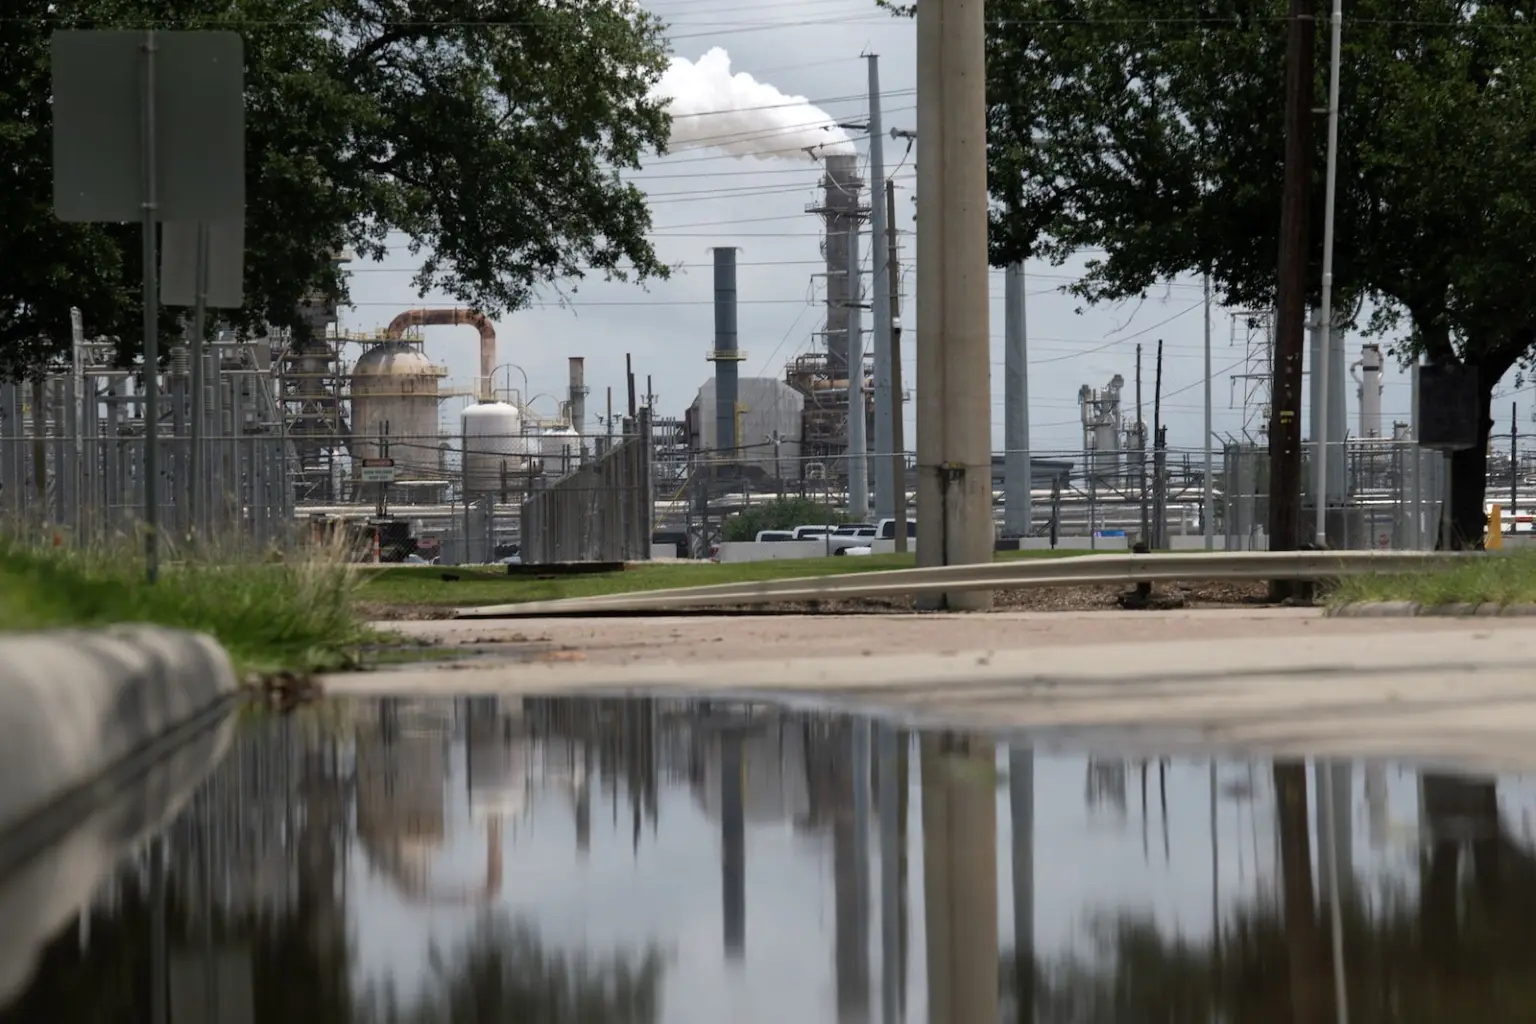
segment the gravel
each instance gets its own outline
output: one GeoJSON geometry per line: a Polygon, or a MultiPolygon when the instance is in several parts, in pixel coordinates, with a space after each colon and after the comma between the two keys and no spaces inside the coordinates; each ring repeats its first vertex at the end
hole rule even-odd
{"type": "MultiPolygon", "coordinates": [[[[1118,609],[1126,588],[1116,585],[995,590],[993,608],[999,611],[1073,612],[1118,609]]],[[[1243,607],[1269,604],[1266,585],[1261,582],[1241,583],[1216,581],[1163,584],[1153,588],[1160,607],[1243,607]]],[[[872,614],[914,612],[916,602],[911,598],[874,598],[819,602],[792,602],[747,606],[748,611],[761,614],[823,612],[841,614],[872,614]]],[[[368,621],[419,621],[452,618],[453,608],[437,605],[401,605],[362,603],[358,613],[368,621]]],[[[695,609],[701,612],[735,609],[695,609]]]]}

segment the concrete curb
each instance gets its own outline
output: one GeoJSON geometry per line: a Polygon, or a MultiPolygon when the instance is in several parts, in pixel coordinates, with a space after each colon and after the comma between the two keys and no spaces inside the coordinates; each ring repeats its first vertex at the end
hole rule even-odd
{"type": "Polygon", "coordinates": [[[229,698],[237,691],[237,679],[228,655],[210,636],[149,626],[126,626],[99,630],[68,630],[0,637],[0,807],[0,832],[11,830],[97,780],[126,759],[229,698]]]}
{"type": "Polygon", "coordinates": [[[1325,616],[1341,618],[1469,617],[1536,617],[1536,604],[1499,605],[1494,603],[1473,604],[1467,603],[1454,603],[1435,605],[1423,605],[1413,602],[1362,602],[1325,609],[1325,616]]]}

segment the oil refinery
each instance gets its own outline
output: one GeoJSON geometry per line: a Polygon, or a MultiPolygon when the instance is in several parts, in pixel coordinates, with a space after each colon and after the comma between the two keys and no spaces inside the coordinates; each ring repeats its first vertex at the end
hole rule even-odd
{"type": "MultiPolygon", "coordinates": [[[[161,375],[160,470],[156,485],[172,536],[215,536],[227,531],[266,545],[304,531],[372,537],[371,558],[488,562],[523,551],[536,561],[616,561],[670,554],[708,558],[728,517],[754,501],[791,493],[849,509],[850,438],[865,438],[865,463],[892,456],[876,452],[876,358],[863,343],[858,310],[876,283],[852,269],[871,202],[854,155],[823,154],[819,198],[805,210],[820,221],[822,262],[813,276],[826,305],[820,328],[774,377],[741,377],[754,324],[739,324],[736,248],[713,250],[714,338],[703,350],[700,387],[682,415],[665,416],[630,379],[616,416],[611,396],[601,430],[589,429],[584,357],[568,355],[569,376],[553,414],[536,415],[528,395],[495,377],[501,368],[495,324],[475,311],[456,307],[403,309],[375,331],[345,330],[334,307],[315,300],[304,305],[305,335],[244,339],[226,331],[206,344],[201,368],[180,342],[161,375]],[[427,348],[423,327],[472,328],[478,359],[473,381],[450,383],[442,352],[427,348]]],[[[0,384],[0,513],[107,538],[131,532],[146,495],[142,378],[115,365],[112,344],[76,334],[74,366],[28,384],[0,384]]],[[[1076,451],[1031,457],[1028,530],[1003,538],[1003,456],[993,457],[999,542],[1022,546],[1098,546],[1142,535],[1161,546],[1195,545],[1204,529],[1206,474],[1196,444],[1174,451],[1127,398],[1124,374],[1078,391],[1083,442],[1076,451]]],[[[1419,546],[1432,529],[1444,471],[1437,455],[1416,452],[1410,424],[1381,423],[1382,350],[1368,343],[1346,373],[1341,330],[1332,332],[1328,433],[1331,469],[1325,498],[1340,546],[1419,546]],[[1348,430],[1344,381],[1354,379],[1359,429],[1348,430]]],[[[1271,315],[1234,312],[1231,344],[1246,354],[1231,383],[1242,413],[1240,433],[1222,440],[1211,484],[1215,529],[1224,547],[1263,546],[1271,315]]],[[[914,518],[912,461],[903,455],[890,489],[904,492],[914,518]]],[[[1516,489],[1532,467],[1494,462],[1516,489]]],[[[897,388],[884,413],[898,417],[907,395],[897,388]]],[[[874,516],[890,516],[883,502],[877,486],[874,516]]]]}

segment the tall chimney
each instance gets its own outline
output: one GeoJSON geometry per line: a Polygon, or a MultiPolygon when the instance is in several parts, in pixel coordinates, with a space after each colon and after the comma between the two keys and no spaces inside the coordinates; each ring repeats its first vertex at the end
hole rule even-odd
{"type": "Polygon", "coordinates": [[[579,450],[585,450],[585,398],[588,393],[584,377],[584,357],[569,357],[569,385],[568,408],[571,428],[578,434],[577,446],[579,450]]]}
{"type": "Polygon", "coordinates": [[[825,167],[823,204],[819,211],[825,218],[826,314],[825,338],[828,352],[828,372],[834,380],[847,376],[849,337],[848,333],[849,305],[848,255],[850,236],[858,230],[861,209],[860,194],[863,183],[857,174],[857,155],[829,155],[824,158],[825,167]]]}
{"type": "Polygon", "coordinates": [[[1359,432],[1362,437],[1380,437],[1382,429],[1382,377],[1383,361],[1381,347],[1373,342],[1362,346],[1361,363],[1362,377],[1359,389],[1359,432]]]}
{"type": "Polygon", "coordinates": [[[716,247],[714,251],[714,281],[715,345],[708,358],[715,363],[716,389],[716,450],[725,458],[734,459],[739,445],[735,427],[739,394],[738,379],[738,363],[745,358],[738,348],[737,315],[736,249],[732,247],[716,247]]]}

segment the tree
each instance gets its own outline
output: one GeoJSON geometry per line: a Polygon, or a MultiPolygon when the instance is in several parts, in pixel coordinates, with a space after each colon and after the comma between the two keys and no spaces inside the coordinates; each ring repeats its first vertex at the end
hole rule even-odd
{"type": "MultiPolygon", "coordinates": [[[[1103,249],[1071,291],[1090,303],[1135,298],[1175,275],[1209,272],[1220,299],[1232,306],[1269,308],[1276,292],[1282,168],[1286,0],[998,0],[989,6],[988,43],[990,255],[995,266],[1038,255],[1060,262],[1082,249],[1103,249]]],[[[1536,132],[1536,25],[1524,0],[1350,0],[1345,13],[1335,260],[1335,310],[1372,306],[1366,327],[1378,333],[1401,324],[1409,330],[1399,355],[1465,363],[1480,373],[1485,438],[1493,386],[1531,353],[1536,306],[1529,255],[1536,240],[1536,178],[1528,167],[1536,132]]],[[[1453,457],[1453,519],[1458,547],[1482,537],[1486,444],[1453,457]]],[[[1326,132],[1316,131],[1309,282],[1320,292],[1326,132]]],[[[1317,96],[1325,96],[1327,45],[1317,47],[1317,96]]]]}
{"type": "Polygon", "coordinates": [[[847,517],[828,505],[804,498],[781,496],[761,504],[753,505],[727,519],[724,524],[724,539],[728,541],[753,541],[761,530],[791,530],[800,525],[835,525],[846,521],[847,517]]]}
{"type": "Polygon", "coordinates": [[[651,944],[636,952],[621,951],[605,957],[549,949],[532,926],[499,914],[477,922],[472,933],[446,955],[435,944],[429,954],[430,976],[416,1000],[403,1006],[393,987],[372,993],[357,1018],[374,1024],[438,1024],[445,1021],[472,1024],[512,1021],[546,1021],[554,1024],[647,1024],[659,1019],[666,962],[662,950],[651,944]]]}
{"type": "MultiPolygon", "coordinates": [[[[553,6],[533,0],[332,0],[318,5],[292,0],[178,0],[152,4],[144,0],[18,0],[0,21],[0,220],[0,372],[21,373],[68,348],[70,306],[80,307],[88,334],[118,335],[128,356],[140,350],[139,245],[137,226],[60,224],[52,215],[49,35],[56,29],[83,27],[224,28],[241,32],[246,48],[247,178],[245,307],[234,320],[242,329],[305,328],[296,307],[314,289],[343,301],[346,291],[330,255],[346,246],[371,259],[403,244],[421,257],[417,294],[436,288],[492,316],[525,306],[540,286],[597,273],[638,281],[667,274],[646,237],[651,218],[642,192],[619,176],[649,151],[663,149],[670,125],[663,105],[648,95],[667,61],[661,23],[626,0],[569,0],[553,6]]],[[[180,310],[162,316],[169,329],[180,310]]]]}

